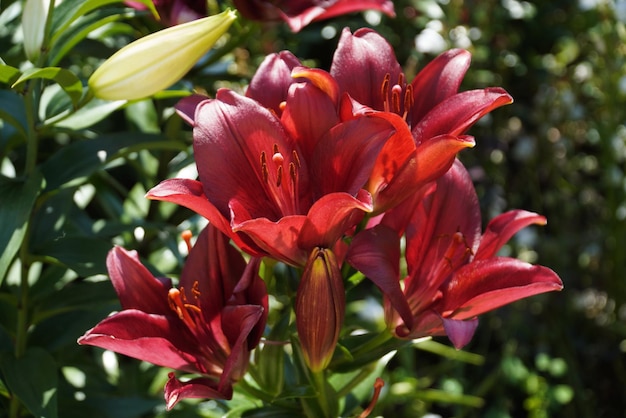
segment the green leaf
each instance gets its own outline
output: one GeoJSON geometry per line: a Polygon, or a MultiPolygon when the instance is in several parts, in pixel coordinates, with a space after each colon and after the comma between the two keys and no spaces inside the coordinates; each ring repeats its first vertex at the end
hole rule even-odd
{"type": "Polygon", "coordinates": [[[105,258],[112,245],[106,240],[88,237],[71,237],[61,237],[55,241],[50,241],[36,248],[36,253],[52,257],[67,266],[81,276],[89,276],[106,273],[105,258]]]}
{"type": "Polygon", "coordinates": [[[4,250],[0,256],[0,283],[2,282],[14,257],[17,253],[25,236],[27,224],[32,209],[42,185],[42,177],[38,172],[25,180],[19,180],[0,176],[0,196],[2,196],[2,203],[0,206],[0,239],[0,247],[4,250]]]}
{"type": "Polygon", "coordinates": [[[4,352],[0,358],[0,368],[8,388],[26,407],[35,417],[46,418],[57,418],[57,367],[54,358],[46,351],[37,347],[32,347],[27,349],[26,353],[21,358],[15,358],[12,353],[4,352]]]}
{"type": "Polygon", "coordinates": [[[49,120],[44,123],[47,125],[53,125],[60,128],[65,128],[77,131],[87,128],[104,119],[127,103],[125,100],[115,101],[106,101],[98,99],[92,99],[91,101],[69,116],[57,121],[53,120],[49,120]]]}
{"type": "Polygon", "coordinates": [[[0,65],[0,82],[7,84],[13,84],[18,78],[21,73],[17,68],[6,65],[0,65]]]}
{"type": "MultiPolygon", "coordinates": [[[[110,4],[118,3],[122,3],[122,0],[65,0],[58,6],[54,10],[52,26],[52,35],[51,43],[54,43],[58,37],[64,33],[71,24],[81,17],[86,15],[94,10],[110,4]]],[[[134,0],[144,5],[152,12],[154,16],[159,16],[151,0],[134,0]]]]}
{"type": "Polygon", "coordinates": [[[113,158],[117,158],[117,153],[124,148],[132,147],[136,150],[152,148],[164,148],[175,146],[180,148],[181,144],[176,144],[172,141],[166,141],[161,135],[135,133],[133,134],[123,133],[121,134],[103,135],[95,139],[75,142],[60,149],[42,165],[42,171],[46,179],[47,190],[53,190],[66,185],[74,185],[76,181],[89,177],[98,170],[104,168],[113,158]]]}
{"type": "Polygon", "coordinates": [[[32,68],[27,70],[13,83],[12,88],[17,88],[24,84],[26,81],[34,79],[45,79],[54,81],[59,84],[71,99],[75,107],[82,97],[83,91],[83,87],[81,81],[75,74],[68,70],[57,67],[47,67],[45,68],[32,68]]]}

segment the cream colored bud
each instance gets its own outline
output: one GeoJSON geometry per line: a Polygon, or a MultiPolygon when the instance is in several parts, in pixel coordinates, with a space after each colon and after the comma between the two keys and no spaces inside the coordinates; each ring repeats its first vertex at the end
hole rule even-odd
{"type": "Polygon", "coordinates": [[[41,52],[42,44],[43,43],[47,17],[49,12],[50,0],[26,0],[24,4],[22,15],[23,44],[26,55],[29,61],[36,62],[41,52]]]}
{"type": "Polygon", "coordinates": [[[109,100],[131,100],[145,98],[167,88],[182,78],[228,29],[236,17],[235,11],[227,10],[219,14],[178,25],[156,32],[131,43],[118,51],[101,65],[90,78],[88,84],[94,95],[99,98],[109,100]]]}

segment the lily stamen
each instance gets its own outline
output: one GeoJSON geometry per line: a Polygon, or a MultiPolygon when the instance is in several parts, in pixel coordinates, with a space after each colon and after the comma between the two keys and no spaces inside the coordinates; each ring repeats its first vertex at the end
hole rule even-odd
{"type": "Polygon", "coordinates": [[[173,288],[168,291],[168,298],[169,306],[188,327],[193,330],[197,330],[197,325],[195,321],[190,314],[189,310],[199,313],[201,312],[199,307],[186,303],[185,297],[183,293],[178,289],[173,288]]]}

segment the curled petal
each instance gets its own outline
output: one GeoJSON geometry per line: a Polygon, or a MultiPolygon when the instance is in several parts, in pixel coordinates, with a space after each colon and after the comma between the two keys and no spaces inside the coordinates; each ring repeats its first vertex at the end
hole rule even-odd
{"type": "Polygon", "coordinates": [[[401,202],[406,198],[417,191],[427,183],[436,179],[448,171],[454,162],[457,154],[463,149],[473,147],[475,143],[472,137],[464,136],[457,137],[448,135],[442,135],[430,139],[420,144],[411,156],[398,168],[394,177],[392,177],[388,186],[379,192],[375,201],[376,207],[374,212],[379,213],[401,202]]]}
{"type": "Polygon", "coordinates": [[[467,51],[460,49],[452,49],[439,55],[419,72],[411,84],[414,94],[414,102],[408,120],[416,122],[422,119],[434,106],[457,93],[459,87],[470,64],[471,58],[471,54],[467,51]]]}
{"type": "Polygon", "coordinates": [[[544,225],[548,222],[545,217],[532,212],[521,210],[513,210],[497,216],[489,222],[483,235],[478,249],[474,258],[476,260],[489,258],[495,256],[497,252],[515,233],[527,226],[534,224],[544,225]]]}
{"type": "Polygon", "coordinates": [[[472,318],[523,298],[551,291],[560,291],[563,286],[559,277],[551,269],[541,266],[535,266],[513,258],[498,257],[473,262],[464,266],[455,273],[447,286],[442,303],[443,316],[462,320],[472,318]]]}
{"type": "Polygon", "coordinates": [[[204,378],[193,379],[186,382],[182,382],[177,379],[173,373],[169,373],[169,378],[164,389],[164,395],[166,402],[166,406],[167,410],[171,410],[180,400],[187,398],[214,399],[223,399],[227,400],[232,398],[232,387],[225,388],[223,391],[218,391],[216,382],[210,379],[204,378]]]}
{"type": "Polygon", "coordinates": [[[208,199],[204,194],[202,183],[198,181],[189,179],[168,179],[163,181],[149,191],[146,195],[147,199],[166,201],[180,205],[192,210],[209,220],[212,224],[232,239],[236,245],[253,256],[261,256],[266,255],[256,247],[252,246],[232,230],[230,223],[208,199]]]}
{"type": "Polygon", "coordinates": [[[512,103],[513,99],[503,88],[487,88],[485,89],[465,91],[450,97],[437,105],[420,120],[412,129],[414,137],[420,142],[436,136],[445,134],[453,136],[458,136],[466,132],[475,122],[488,113],[501,106],[512,103]]]}
{"type": "MultiPolygon", "coordinates": [[[[275,223],[266,218],[245,219],[240,222],[236,216],[233,217],[233,230],[240,233],[244,234],[252,240],[255,246],[265,253],[279,260],[291,265],[304,265],[308,254],[297,246],[297,241],[305,219],[305,215],[294,215],[283,217],[275,223]]],[[[237,202],[232,202],[233,208],[236,208],[237,202]]],[[[234,209],[232,213],[236,213],[234,209]]]]}
{"type": "Polygon", "coordinates": [[[338,104],[339,94],[339,87],[333,77],[326,71],[319,69],[313,69],[305,67],[295,67],[291,75],[294,78],[304,78],[308,80],[319,89],[327,95],[336,106],[338,104]]]}
{"type": "Polygon", "coordinates": [[[78,339],[78,344],[96,346],[161,366],[192,372],[198,372],[195,362],[195,355],[198,354],[197,348],[176,317],[149,314],[133,309],[129,309],[117,313],[105,319],[78,339]]]}
{"type": "Polygon", "coordinates": [[[459,320],[444,318],[442,318],[443,324],[446,334],[456,349],[460,349],[469,343],[473,336],[478,325],[478,319],[476,318],[465,320],[459,320]]]}
{"type": "Polygon", "coordinates": [[[302,248],[312,248],[317,246],[329,248],[349,230],[361,221],[365,213],[371,212],[372,208],[371,196],[364,189],[357,194],[356,198],[346,193],[332,193],[324,196],[314,203],[309,212],[303,225],[298,241],[298,245],[302,248]]]}

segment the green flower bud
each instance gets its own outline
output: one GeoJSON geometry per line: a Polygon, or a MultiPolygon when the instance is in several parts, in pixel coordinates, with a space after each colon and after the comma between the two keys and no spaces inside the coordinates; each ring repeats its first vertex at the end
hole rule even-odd
{"type": "Polygon", "coordinates": [[[131,43],[118,51],[101,65],[90,78],[88,84],[94,95],[99,98],[109,100],[131,100],[145,98],[167,88],[182,78],[228,29],[236,17],[235,11],[227,10],[219,14],[178,25],[156,32],[131,43]]]}

